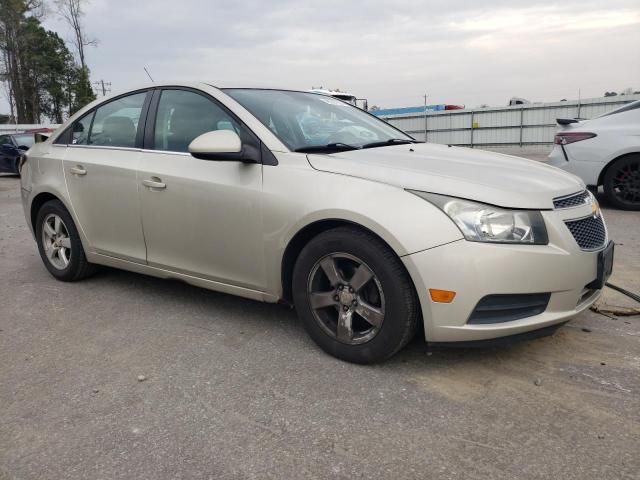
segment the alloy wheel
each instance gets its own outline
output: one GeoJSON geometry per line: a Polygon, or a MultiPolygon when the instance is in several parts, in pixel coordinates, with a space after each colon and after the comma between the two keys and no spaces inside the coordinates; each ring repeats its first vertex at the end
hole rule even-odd
{"type": "Polygon", "coordinates": [[[71,257],[71,240],[66,226],[61,217],[55,214],[51,213],[44,218],[42,232],[42,238],[45,255],[52,266],[59,270],[64,270],[69,264],[71,257]]]}
{"type": "Polygon", "coordinates": [[[366,343],[376,336],[382,326],[385,316],[385,302],[381,283],[371,269],[361,259],[346,253],[332,253],[319,260],[312,269],[309,275],[307,285],[307,294],[314,318],[319,325],[328,335],[345,344],[354,345],[366,343]]]}
{"type": "Polygon", "coordinates": [[[630,161],[624,162],[621,165],[617,166],[612,178],[612,188],[614,196],[622,203],[635,206],[640,204],[640,159],[635,159],[630,161]]]}

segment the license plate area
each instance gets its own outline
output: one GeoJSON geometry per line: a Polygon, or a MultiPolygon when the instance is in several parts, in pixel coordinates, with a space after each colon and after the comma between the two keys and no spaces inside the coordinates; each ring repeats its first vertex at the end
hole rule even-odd
{"type": "Polygon", "coordinates": [[[614,242],[611,241],[603,251],[599,252],[597,260],[597,277],[593,284],[593,289],[602,289],[611,275],[613,270],[614,250],[614,242]]]}

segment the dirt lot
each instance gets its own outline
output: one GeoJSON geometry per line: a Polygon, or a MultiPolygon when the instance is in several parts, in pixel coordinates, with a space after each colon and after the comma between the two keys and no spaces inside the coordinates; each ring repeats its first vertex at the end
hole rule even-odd
{"type": "MultiPolygon", "coordinates": [[[[386,364],[366,367],[347,364],[325,355],[306,337],[293,312],[276,305],[268,305],[129,273],[107,270],[87,281],[74,284],[57,283],[44,269],[23,217],[16,178],[0,176],[0,479],[339,478],[538,479],[640,479],[640,316],[611,318],[591,312],[583,313],[551,337],[499,349],[441,349],[430,352],[419,339],[386,364]]],[[[605,210],[612,238],[619,242],[613,283],[640,292],[640,214],[605,210]]],[[[632,301],[607,291],[607,304],[632,306],[632,301]]]]}

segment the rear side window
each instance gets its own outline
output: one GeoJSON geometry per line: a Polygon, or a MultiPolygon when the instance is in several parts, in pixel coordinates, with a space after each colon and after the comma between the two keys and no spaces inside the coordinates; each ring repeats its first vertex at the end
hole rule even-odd
{"type": "Polygon", "coordinates": [[[640,101],[636,101],[630,103],[610,112],[603,114],[602,117],[621,113],[633,110],[638,109],[640,108],[640,101]]]}
{"type": "Polygon", "coordinates": [[[242,136],[240,127],[236,121],[219,106],[204,96],[193,92],[181,90],[164,90],[162,94],[158,106],[154,136],[154,150],[178,152],[188,152],[188,147],[192,140],[204,133],[217,130],[232,130],[242,136]]]}
{"type": "Polygon", "coordinates": [[[100,146],[135,147],[138,128],[140,124],[140,119],[144,103],[147,93],[143,92],[115,100],[100,107],[96,110],[88,141],[88,145],[100,146]]]}

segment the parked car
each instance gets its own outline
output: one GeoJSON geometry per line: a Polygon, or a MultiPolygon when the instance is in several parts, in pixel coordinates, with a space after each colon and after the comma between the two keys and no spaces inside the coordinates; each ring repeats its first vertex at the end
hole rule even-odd
{"type": "Polygon", "coordinates": [[[550,164],[577,175],[588,185],[592,187],[603,186],[608,201],[617,208],[628,210],[640,210],[640,100],[628,104],[591,120],[558,119],[559,130],[555,137],[554,148],[549,156],[550,164]]]}
{"type": "Polygon", "coordinates": [[[19,160],[23,153],[33,146],[34,142],[34,134],[28,133],[4,134],[0,133],[0,173],[6,173],[19,174],[18,168],[19,164],[19,160]]]}
{"type": "Polygon", "coordinates": [[[421,143],[379,119],[347,103],[320,94],[282,90],[219,88],[206,84],[188,84],[157,84],[94,102],[77,113],[47,140],[32,147],[22,168],[23,206],[45,267],[59,281],[77,281],[93,273],[95,265],[107,265],[159,277],[179,279],[198,286],[266,302],[293,303],[308,333],[326,352],[351,362],[379,362],[398,352],[419,330],[428,342],[459,342],[548,333],[595,302],[611,270],[613,251],[599,206],[578,177],[536,162],[483,151],[421,143]],[[308,115],[334,119],[330,122],[308,122],[308,115]]]}

